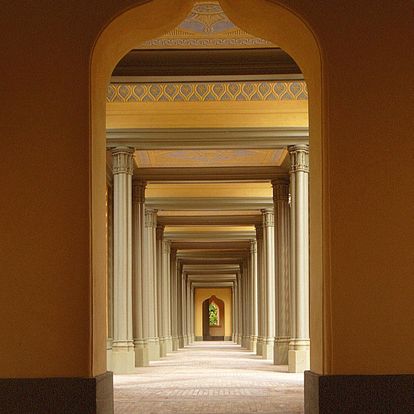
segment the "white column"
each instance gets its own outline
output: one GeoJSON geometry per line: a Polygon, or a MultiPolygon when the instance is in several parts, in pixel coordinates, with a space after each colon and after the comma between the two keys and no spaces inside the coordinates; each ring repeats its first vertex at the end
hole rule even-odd
{"type": "Polygon", "coordinates": [[[171,248],[170,257],[170,265],[171,295],[171,321],[172,343],[172,350],[176,352],[179,348],[178,320],[178,300],[177,277],[177,269],[176,250],[171,248]]]}
{"type": "Polygon", "coordinates": [[[195,342],[195,290],[193,286],[191,284],[191,341],[192,343],[195,342]]]}
{"type": "Polygon", "coordinates": [[[234,317],[233,334],[233,342],[238,343],[238,282],[237,277],[236,279],[233,283],[233,313],[234,317]]]}
{"type": "Polygon", "coordinates": [[[275,242],[276,264],[275,270],[276,302],[276,324],[274,354],[274,365],[288,365],[288,351],[290,338],[289,313],[289,303],[290,253],[290,218],[289,195],[289,177],[281,177],[272,181],[275,213],[275,242]]]}
{"type": "Polygon", "coordinates": [[[133,216],[132,220],[133,248],[133,312],[135,364],[138,367],[148,366],[149,363],[144,324],[144,317],[145,311],[143,299],[143,288],[144,252],[143,248],[145,235],[144,231],[145,227],[145,209],[144,205],[145,199],[145,192],[146,182],[137,179],[133,181],[133,216]]]}
{"type": "Polygon", "coordinates": [[[242,271],[243,300],[243,332],[242,347],[249,349],[250,343],[250,308],[249,285],[249,271],[248,260],[243,260],[242,271]]]}
{"type": "Polygon", "coordinates": [[[148,354],[149,360],[158,360],[160,357],[160,347],[158,335],[157,316],[157,307],[156,254],[156,210],[150,209],[145,209],[145,244],[143,290],[144,297],[147,301],[149,306],[144,306],[147,334],[146,340],[148,349],[148,354]]]}
{"type": "Polygon", "coordinates": [[[132,200],[133,148],[120,147],[112,150],[113,162],[114,186],[114,308],[114,321],[112,351],[112,372],[119,374],[133,372],[135,365],[135,358],[133,340],[132,307],[132,216],[132,200]]]}
{"type": "Polygon", "coordinates": [[[188,344],[187,320],[187,277],[186,273],[182,272],[181,275],[181,316],[182,328],[183,346],[189,345],[188,344]]]}
{"type": "Polygon", "coordinates": [[[263,210],[263,250],[264,256],[263,260],[264,272],[264,300],[265,304],[264,325],[264,332],[262,350],[262,357],[265,359],[273,359],[275,328],[275,261],[274,238],[274,215],[272,210],[263,210]]]}
{"type": "Polygon", "coordinates": [[[292,338],[289,344],[288,362],[289,366],[289,372],[302,372],[309,369],[310,365],[309,313],[309,216],[308,193],[309,157],[308,145],[298,145],[289,147],[289,151],[291,158],[291,185],[292,197],[291,216],[293,219],[291,228],[292,248],[293,246],[291,262],[292,281],[294,284],[293,290],[295,297],[295,318],[294,329],[291,333],[292,338]]]}
{"type": "Polygon", "coordinates": [[[157,319],[158,333],[160,348],[160,357],[165,357],[167,354],[167,330],[163,320],[166,318],[166,306],[165,298],[163,294],[164,291],[166,295],[166,287],[163,282],[163,240],[164,226],[157,223],[156,230],[156,251],[157,265],[156,269],[157,283],[157,319]]]}
{"type": "Polygon", "coordinates": [[[166,353],[172,352],[172,345],[171,322],[171,287],[170,268],[171,270],[170,260],[171,242],[167,240],[163,240],[162,245],[162,289],[161,291],[163,307],[163,315],[162,319],[163,327],[165,334],[166,353]]]}
{"type": "Polygon", "coordinates": [[[257,336],[256,351],[256,355],[262,356],[264,335],[265,307],[266,301],[265,303],[264,286],[265,288],[264,277],[265,277],[263,269],[263,225],[261,224],[256,226],[257,257],[257,336]]]}
{"type": "Polygon", "coordinates": [[[188,277],[187,276],[186,287],[186,316],[187,338],[188,344],[192,344],[192,337],[191,316],[191,283],[188,277]]]}
{"type": "Polygon", "coordinates": [[[237,287],[238,287],[237,291],[238,295],[237,294],[238,322],[238,333],[237,344],[242,345],[243,327],[242,323],[243,319],[242,298],[242,289],[241,274],[239,271],[237,274],[237,287]]]}
{"type": "Polygon", "coordinates": [[[183,348],[185,346],[184,333],[183,307],[183,281],[182,264],[178,261],[177,270],[177,324],[178,330],[179,348],[183,348]]]}
{"type": "Polygon", "coordinates": [[[256,352],[257,340],[257,244],[256,240],[251,240],[250,245],[250,258],[249,265],[250,263],[249,275],[250,285],[249,283],[250,291],[250,344],[249,349],[254,352],[256,352]]]}

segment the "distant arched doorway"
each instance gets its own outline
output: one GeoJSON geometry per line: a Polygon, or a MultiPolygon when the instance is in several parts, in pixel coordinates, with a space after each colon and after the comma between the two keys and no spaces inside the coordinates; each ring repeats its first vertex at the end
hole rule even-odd
{"type": "Polygon", "coordinates": [[[225,302],[213,295],[209,298],[203,301],[203,341],[220,341],[224,340],[225,336],[225,302]]]}

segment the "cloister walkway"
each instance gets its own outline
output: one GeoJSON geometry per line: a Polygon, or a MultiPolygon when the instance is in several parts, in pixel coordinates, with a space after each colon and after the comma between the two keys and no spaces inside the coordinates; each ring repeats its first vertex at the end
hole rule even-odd
{"type": "Polygon", "coordinates": [[[288,374],[285,367],[274,366],[271,361],[267,361],[231,342],[197,342],[171,354],[159,361],[151,363],[150,367],[137,369],[137,374],[114,376],[115,414],[156,414],[194,413],[198,414],[251,413],[273,413],[294,414],[303,413],[303,374],[288,374]]]}

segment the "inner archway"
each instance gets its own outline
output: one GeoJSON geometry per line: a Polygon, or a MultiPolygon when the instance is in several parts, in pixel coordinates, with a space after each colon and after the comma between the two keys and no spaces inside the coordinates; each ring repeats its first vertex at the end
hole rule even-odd
{"type": "MultiPolygon", "coordinates": [[[[320,117],[320,108],[316,102],[320,102],[320,87],[318,55],[316,44],[310,32],[301,20],[285,9],[279,6],[259,1],[253,2],[244,8],[236,7],[236,2],[221,2],[223,7],[230,17],[240,25],[250,32],[278,43],[294,57],[301,66],[308,84],[309,92],[313,99],[310,109],[310,119],[312,143],[311,161],[317,159],[317,163],[312,164],[313,195],[311,200],[315,199],[317,203],[312,202],[311,217],[311,242],[312,250],[321,241],[320,210],[313,207],[320,206],[321,193],[317,191],[322,185],[320,170],[321,165],[318,150],[320,143],[320,117]],[[301,33],[297,40],[288,38],[286,34],[291,32],[293,26],[301,33]],[[273,22],[280,18],[283,23],[277,29],[273,22]],[[314,58],[307,60],[307,56],[315,52],[314,58]],[[255,27],[260,20],[260,28],[255,27]],[[253,16],[251,10],[255,10],[253,16]]],[[[92,102],[93,108],[93,148],[98,150],[98,142],[102,125],[98,121],[104,103],[98,85],[105,91],[106,84],[109,78],[108,74],[113,68],[115,62],[139,40],[145,40],[165,31],[171,23],[171,17],[163,1],[155,1],[130,10],[113,21],[102,34],[97,43],[93,57],[93,73],[100,76],[93,76],[92,102]],[[153,13],[158,13],[152,22],[157,29],[157,33],[150,34],[148,26],[142,28],[142,15],[153,17],[153,13]],[[119,38],[120,34],[126,35],[123,39],[123,44],[114,44],[114,39],[119,38]],[[105,74],[104,68],[108,68],[109,72],[105,74]],[[134,27],[129,31],[129,24],[134,27]],[[161,19],[164,12],[165,20],[161,19]],[[165,29],[159,31],[160,26],[165,29]]],[[[315,334],[321,334],[320,326],[314,325],[312,334],[313,370],[321,372],[318,368],[322,367],[322,357],[321,340],[315,340],[315,334]]],[[[316,317],[321,301],[321,290],[310,289],[314,295],[312,299],[312,313],[313,321],[322,321],[322,318],[316,317]]],[[[100,198],[99,193],[99,185],[93,185],[94,193],[97,197],[92,200],[93,207],[98,207],[100,198]]],[[[320,271],[321,259],[320,254],[312,257],[311,264],[320,271]]],[[[97,367],[101,361],[99,356],[98,344],[95,348],[97,367]]],[[[100,164],[98,155],[101,151],[93,151],[94,161],[100,164]]],[[[176,12],[177,16],[190,8],[193,2],[186,2],[187,9],[176,12]]],[[[318,282],[311,271],[311,284],[318,282]]],[[[93,168],[92,173],[98,183],[102,181],[95,177],[97,169],[93,168]]],[[[99,306],[94,316],[98,317],[99,306]]],[[[315,249],[315,252],[322,252],[322,249],[315,249]]],[[[321,276],[321,271],[313,273],[321,276]]]]}

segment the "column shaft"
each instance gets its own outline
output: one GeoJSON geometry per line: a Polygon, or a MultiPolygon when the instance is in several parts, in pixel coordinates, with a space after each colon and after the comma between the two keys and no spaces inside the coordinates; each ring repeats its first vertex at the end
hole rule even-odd
{"type": "Polygon", "coordinates": [[[112,368],[115,373],[125,373],[130,372],[134,369],[135,363],[133,344],[132,301],[132,214],[131,210],[132,204],[132,169],[133,149],[121,147],[112,151],[113,159],[114,189],[114,303],[114,321],[112,355],[112,368]]]}
{"type": "Polygon", "coordinates": [[[288,363],[290,372],[302,372],[310,367],[309,313],[309,215],[308,194],[309,154],[307,145],[298,145],[289,148],[291,159],[292,211],[293,222],[291,227],[292,247],[291,269],[294,286],[293,292],[295,300],[295,322],[291,333],[292,337],[289,344],[288,363]]]}
{"type": "Polygon", "coordinates": [[[141,180],[133,180],[133,223],[132,227],[133,233],[133,308],[134,334],[135,364],[137,367],[148,366],[148,348],[146,342],[144,314],[149,302],[144,301],[143,293],[144,261],[145,218],[145,191],[146,183],[141,180]]]}
{"type": "Polygon", "coordinates": [[[265,278],[263,263],[263,225],[256,225],[257,255],[257,336],[256,351],[256,355],[262,356],[263,348],[264,329],[264,325],[265,317],[264,318],[266,300],[265,302],[264,288],[265,284],[264,282],[265,278]]]}
{"type": "Polygon", "coordinates": [[[250,293],[250,344],[249,349],[254,352],[256,352],[257,340],[257,244],[256,240],[252,240],[250,248],[250,266],[249,273],[250,287],[249,285],[250,293]]]}
{"type": "Polygon", "coordinates": [[[145,250],[144,263],[143,294],[147,301],[149,307],[144,307],[147,332],[146,340],[148,349],[148,354],[149,360],[158,360],[160,357],[160,347],[158,335],[157,310],[157,292],[156,245],[156,211],[151,209],[145,209],[145,250]]]}
{"type": "Polygon", "coordinates": [[[273,211],[269,210],[263,210],[263,248],[264,256],[263,260],[264,272],[264,300],[265,304],[263,341],[262,350],[262,355],[264,359],[273,359],[274,340],[275,330],[275,261],[274,238],[274,218],[273,211]]]}
{"type": "Polygon", "coordinates": [[[289,195],[289,177],[280,177],[272,182],[273,186],[273,193],[275,212],[275,241],[276,263],[275,274],[276,278],[275,282],[276,286],[276,325],[274,355],[274,365],[288,365],[288,352],[290,337],[290,313],[289,309],[290,303],[289,297],[290,275],[290,218],[289,195]]]}

